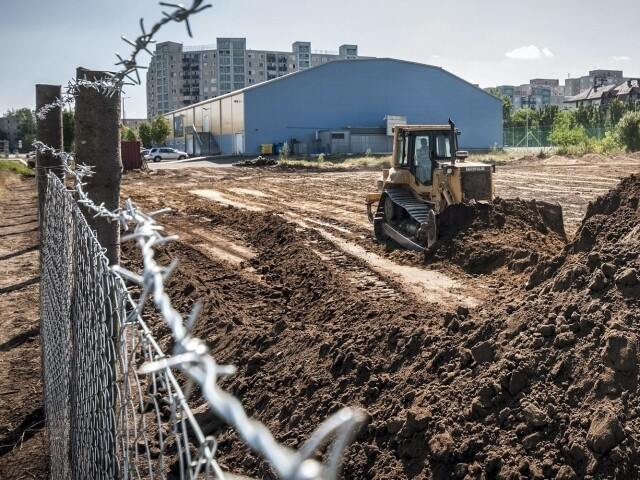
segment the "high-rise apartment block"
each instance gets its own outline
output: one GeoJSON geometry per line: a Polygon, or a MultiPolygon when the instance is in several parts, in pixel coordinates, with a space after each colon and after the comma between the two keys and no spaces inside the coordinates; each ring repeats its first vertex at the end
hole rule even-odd
{"type": "Polygon", "coordinates": [[[175,110],[179,108],[291,73],[338,59],[358,59],[358,45],[341,45],[338,52],[320,52],[311,50],[311,42],[297,41],[293,43],[291,51],[271,51],[246,49],[246,38],[217,38],[217,45],[186,46],[175,42],[164,42],[157,45],[147,73],[147,114],[148,118],[175,110]]]}
{"type": "Polygon", "coordinates": [[[514,109],[529,107],[543,108],[549,105],[555,105],[559,107],[566,108],[565,100],[588,90],[609,85],[618,85],[628,80],[623,75],[623,71],[615,70],[592,70],[585,76],[574,78],[567,78],[563,87],[557,79],[532,79],[529,83],[518,86],[504,85],[496,87],[497,91],[510,98],[514,109]]]}

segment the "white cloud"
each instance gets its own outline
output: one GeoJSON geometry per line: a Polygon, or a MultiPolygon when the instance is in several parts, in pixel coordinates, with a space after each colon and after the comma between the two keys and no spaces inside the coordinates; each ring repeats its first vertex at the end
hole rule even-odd
{"type": "Polygon", "coordinates": [[[505,55],[509,58],[520,60],[532,60],[539,59],[543,57],[549,58],[554,57],[553,53],[546,47],[540,48],[534,45],[520,47],[506,53],[505,55]]]}
{"type": "Polygon", "coordinates": [[[630,57],[626,56],[613,56],[613,60],[620,61],[629,61],[630,59],[630,57]]]}

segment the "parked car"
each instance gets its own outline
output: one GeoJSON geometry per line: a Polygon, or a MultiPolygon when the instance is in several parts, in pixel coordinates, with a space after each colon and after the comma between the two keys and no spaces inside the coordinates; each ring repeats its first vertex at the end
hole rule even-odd
{"type": "Polygon", "coordinates": [[[188,153],[173,148],[165,147],[159,148],[152,148],[146,157],[147,159],[151,159],[155,162],[159,162],[162,160],[172,159],[176,159],[180,160],[185,159],[189,157],[188,153]]]}
{"type": "Polygon", "coordinates": [[[149,154],[150,149],[141,149],[140,152],[141,159],[146,159],[149,154]]]}

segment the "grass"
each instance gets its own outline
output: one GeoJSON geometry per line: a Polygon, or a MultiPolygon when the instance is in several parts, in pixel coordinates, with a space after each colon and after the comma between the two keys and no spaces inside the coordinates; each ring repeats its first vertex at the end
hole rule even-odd
{"type": "Polygon", "coordinates": [[[0,160],[0,171],[7,171],[26,176],[35,176],[35,170],[30,168],[26,166],[22,163],[18,161],[6,160],[0,160]]]}

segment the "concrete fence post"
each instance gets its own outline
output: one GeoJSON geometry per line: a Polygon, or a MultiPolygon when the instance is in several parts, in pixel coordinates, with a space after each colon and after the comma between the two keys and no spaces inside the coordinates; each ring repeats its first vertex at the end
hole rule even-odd
{"type": "MultiPolygon", "coordinates": [[[[38,194],[39,228],[42,229],[46,183],[46,177],[49,172],[53,172],[60,178],[64,178],[63,159],[54,155],[48,150],[42,152],[38,150],[36,154],[36,175],[38,194]]],[[[58,106],[48,111],[45,118],[41,119],[36,118],[36,140],[41,141],[47,146],[57,150],[62,150],[63,144],[62,109],[58,106]]],[[[36,112],[46,105],[53,103],[61,97],[61,85],[36,84],[36,112]]]]}
{"type": "MultiPolygon", "coordinates": [[[[103,204],[108,210],[112,211],[118,208],[121,182],[122,166],[120,147],[120,92],[109,97],[98,89],[85,86],[78,88],[75,117],[76,143],[76,161],[93,167],[94,175],[86,179],[86,191],[94,203],[98,205],[103,204]]],[[[105,251],[110,265],[119,264],[120,250],[119,244],[120,236],[120,225],[103,217],[96,217],[92,214],[86,214],[88,223],[97,233],[97,238],[105,251]]],[[[80,67],[76,73],[78,80],[99,81],[108,76],[108,72],[88,70],[80,67]]]]}

